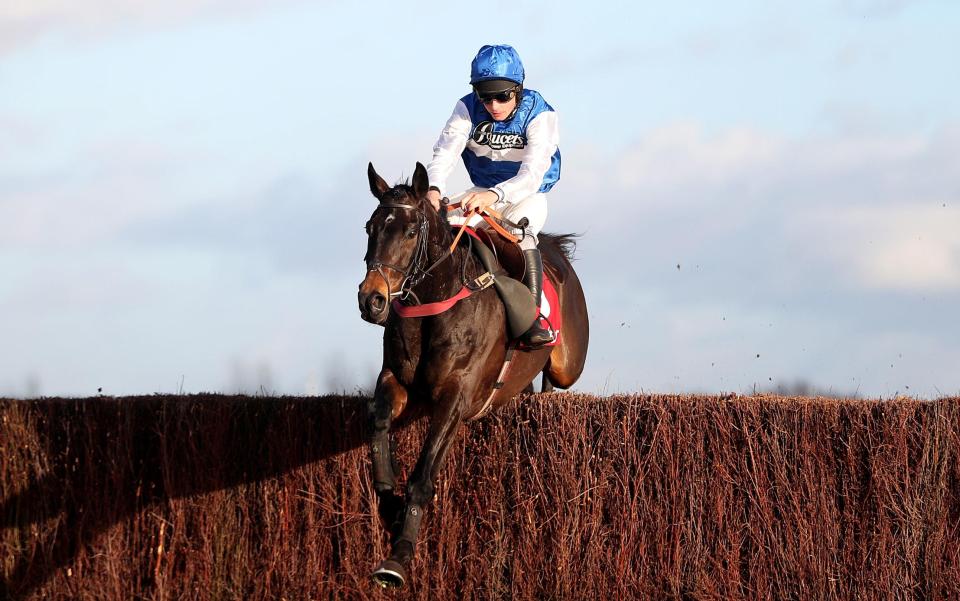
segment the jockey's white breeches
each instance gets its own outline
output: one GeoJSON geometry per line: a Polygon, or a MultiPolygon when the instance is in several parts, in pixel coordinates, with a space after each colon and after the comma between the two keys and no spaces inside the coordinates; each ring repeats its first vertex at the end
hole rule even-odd
{"type": "MultiPolygon", "coordinates": [[[[513,223],[517,223],[525,216],[529,222],[525,230],[506,228],[521,239],[520,246],[524,250],[536,248],[538,241],[537,237],[544,225],[547,217],[547,198],[545,193],[536,193],[520,201],[512,203],[504,202],[494,203],[491,207],[513,223]]],[[[461,208],[448,212],[448,219],[451,224],[459,225],[464,223],[464,217],[461,208]]],[[[483,192],[488,188],[473,187],[449,199],[451,203],[459,202],[470,193],[483,192]]],[[[467,225],[474,227],[486,225],[481,216],[473,215],[467,220],[467,225]]]]}

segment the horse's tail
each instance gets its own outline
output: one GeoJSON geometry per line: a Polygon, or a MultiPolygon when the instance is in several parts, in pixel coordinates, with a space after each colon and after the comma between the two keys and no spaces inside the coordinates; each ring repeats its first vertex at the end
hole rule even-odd
{"type": "Polygon", "coordinates": [[[577,239],[583,235],[575,233],[559,234],[547,233],[541,232],[539,235],[539,244],[542,248],[544,245],[551,246],[570,261],[574,260],[574,257],[577,245],[577,239]]]}

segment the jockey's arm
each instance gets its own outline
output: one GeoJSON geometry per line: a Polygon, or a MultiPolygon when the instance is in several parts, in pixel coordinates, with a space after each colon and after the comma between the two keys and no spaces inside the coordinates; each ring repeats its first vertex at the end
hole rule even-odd
{"type": "Polygon", "coordinates": [[[446,189],[447,179],[459,160],[462,153],[469,139],[472,129],[472,123],[467,109],[463,101],[458,101],[451,116],[446,123],[438,139],[433,148],[433,157],[427,168],[428,177],[430,186],[438,189],[429,191],[427,197],[438,211],[440,199],[446,189]]]}
{"type": "Polygon", "coordinates": [[[492,189],[499,197],[498,201],[504,201],[508,203],[518,202],[538,192],[542,184],[544,176],[550,167],[553,156],[558,149],[559,137],[557,112],[547,111],[536,116],[527,127],[527,142],[520,168],[517,175],[499,184],[492,189]]]}

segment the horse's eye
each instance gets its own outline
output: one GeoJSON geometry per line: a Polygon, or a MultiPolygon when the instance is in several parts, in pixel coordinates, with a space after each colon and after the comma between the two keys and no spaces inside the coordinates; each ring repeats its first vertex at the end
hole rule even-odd
{"type": "Polygon", "coordinates": [[[412,238],[416,235],[417,231],[417,227],[415,224],[411,224],[407,226],[406,234],[405,232],[406,237],[411,238],[412,238]]]}

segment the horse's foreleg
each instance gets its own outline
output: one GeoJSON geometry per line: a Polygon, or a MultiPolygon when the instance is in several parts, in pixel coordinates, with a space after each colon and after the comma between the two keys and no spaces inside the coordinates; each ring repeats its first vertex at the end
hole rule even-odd
{"type": "Polygon", "coordinates": [[[373,399],[369,407],[372,434],[370,450],[374,488],[378,497],[378,507],[380,518],[385,529],[392,531],[400,518],[403,505],[402,499],[395,493],[396,484],[395,463],[390,435],[391,422],[406,404],[407,392],[399,383],[389,369],[384,368],[381,372],[373,399]]]}
{"type": "Polygon", "coordinates": [[[436,478],[445,461],[448,450],[463,421],[463,410],[459,395],[451,396],[451,401],[439,405],[432,415],[430,426],[419,460],[409,480],[407,488],[407,502],[403,515],[403,523],[398,535],[393,541],[391,556],[380,565],[373,575],[374,579],[383,586],[401,586],[407,578],[407,570],[414,553],[425,509],[434,496],[436,478]]]}

